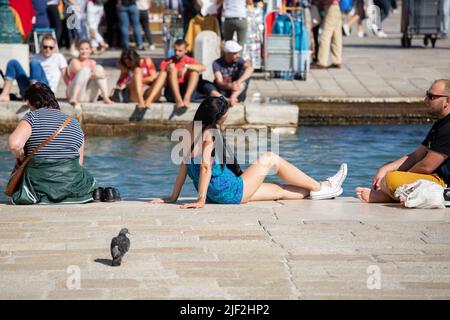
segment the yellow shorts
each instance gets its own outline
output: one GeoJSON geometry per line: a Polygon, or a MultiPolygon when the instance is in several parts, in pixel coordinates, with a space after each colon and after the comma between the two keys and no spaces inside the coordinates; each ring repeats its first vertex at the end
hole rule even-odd
{"type": "Polygon", "coordinates": [[[421,174],[409,172],[395,171],[394,172],[390,172],[386,174],[385,178],[386,184],[389,190],[391,198],[395,198],[394,194],[396,189],[401,186],[412,183],[420,179],[428,180],[437,183],[445,188],[446,184],[443,179],[436,174],[421,174]]]}

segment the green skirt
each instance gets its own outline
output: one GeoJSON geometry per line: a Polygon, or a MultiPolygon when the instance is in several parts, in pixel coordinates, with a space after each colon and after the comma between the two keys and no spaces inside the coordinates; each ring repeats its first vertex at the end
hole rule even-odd
{"type": "Polygon", "coordinates": [[[12,196],[12,203],[18,205],[41,204],[72,204],[85,203],[93,200],[92,194],[96,184],[95,178],[84,168],[79,163],[79,157],[75,158],[58,160],[52,160],[34,157],[30,162],[25,170],[20,184],[18,188],[12,196]]]}

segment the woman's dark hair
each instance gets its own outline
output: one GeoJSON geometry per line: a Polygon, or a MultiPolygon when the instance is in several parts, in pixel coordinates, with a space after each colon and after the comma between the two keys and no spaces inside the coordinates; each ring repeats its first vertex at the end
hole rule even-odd
{"type": "Polygon", "coordinates": [[[87,43],[92,50],[92,46],[89,40],[85,39],[83,39],[79,41],[77,45],[77,49],[78,48],[82,47],[80,46],[87,43]]]}
{"type": "Polygon", "coordinates": [[[27,88],[24,94],[24,100],[27,101],[30,105],[36,109],[44,108],[51,109],[61,109],[54,94],[50,87],[45,84],[40,82],[36,82],[27,88]]]}
{"type": "Polygon", "coordinates": [[[125,61],[126,60],[130,61],[132,65],[132,68],[136,68],[140,66],[140,56],[135,50],[131,48],[127,48],[122,51],[120,58],[120,60],[119,60],[121,65],[126,68],[129,68],[125,61]]]}
{"type": "MultiPolygon", "coordinates": [[[[229,105],[226,99],[222,96],[218,97],[209,97],[204,100],[200,105],[195,114],[193,121],[202,121],[202,134],[209,127],[213,129],[218,129],[216,124],[229,109],[229,105]]],[[[236,159],[233,154],[234,163],[232,164],[226,163],[227,167],[236,175],[239,176],[243,173],[236,159]]],[[[227,151],[232,152],[227,147],[225,138],[221,134],[222,139],[223,151],[223,156],[226,160],[227,151]]],[[[193,150],[195,143],[193,143],[191,147],[191,151],[193,150]]],[[[215,154],[215,150],[213,150],[213,157],[215,154]]]]}

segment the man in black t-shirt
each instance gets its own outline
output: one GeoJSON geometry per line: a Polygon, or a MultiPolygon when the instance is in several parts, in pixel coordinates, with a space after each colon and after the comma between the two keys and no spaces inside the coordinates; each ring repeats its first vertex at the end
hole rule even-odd
{"type": "Polygon", "coordinates": [[[438,118],[422,143],[413,153],[406,155],[395,161],[387,163],[379,168],[372,181],[372,189],[367,188],[357,187],[355,190],[358,197],[361,201],[368,202],[387,202],[398,200],[394,195],[396,189],[401,186],[412,183],[420,179],[430,180],[443,186],[450,185],[450,79],[442,79],[434,82],[427,92],[424,100],[429,114],[438,118]]]}
{"type": "Polygon", "coordinates": [[[240,54],[242,47],[237,42],[230,40],[225,42],[224,49],[224,55],[213,62],[214,84],[205,80],[203,83],[203,91],[210,96],[224,96],[228,99],[231,106],[235,105],[238,102],[243,102],[246,98],[246,93],[251,75],[253,74],[253,68],[249,60],[245,61],[241,58],[240,54]]]}

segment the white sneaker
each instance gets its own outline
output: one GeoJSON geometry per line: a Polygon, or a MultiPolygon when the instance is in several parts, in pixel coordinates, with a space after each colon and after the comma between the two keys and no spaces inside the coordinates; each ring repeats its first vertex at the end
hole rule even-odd
{"type": "Polygon", "coordinates": [[[343,193],[342,185],[346,178],[348,169],[346,164],[344,162],[340,167],[336,174],[326,179],[331,184],[331,187],[322,184],[320,191],[310,191],[310,198],[313,200],[328,199],[333,198],[338,196],[343,193]]]}
{"type": "Polygon", "coordinates": [[[346,23],[344,23],[342,27],[343,29],[344,34],[345,36],[349,36],[350,34],[350,29],[348,24],[346,23]]]}
{"type": "Polygon", "coordinates": [[[359,38],[364,38],[366,36],[364,31],[358,31],[358,34],[357,34],[359,38]]]}
{"type": "Polygon", "coordinates": [[[377,37],[381,38],[385,38],[389,37],[387,35],[383,30],[379,30],[376,35],[377,37]]]}
{"type": "Polygon", "coordinates": [[[341,188],[342,185],[346,178],[347,174],[348,168],[346,163],[342,163],[340,167],[336,174],[326,179],[329,181],[331,185],[331,187],[336,189],[341,188]]]}
{"type": "Polygon", "coordinates": [[[311,200],[318,200],[331,199],[337,197],[343,193],[343,188],[340,188],[336,189],[326,186],[322,185],[320,190],[318,191],[310,191],[310,196],[311,200]]]}
{"type": "Polygon", "coordinates": [[[371,25],[371,28],[374,35],[377,35],[378,31],[378,25],[374,23],[371,25]]]}
{"type": "Polygon", "coordinates": [[[155,49],[155,44],[154,46],[153,44],[149,46],[150,51],[154,51],[155,49]]]}

